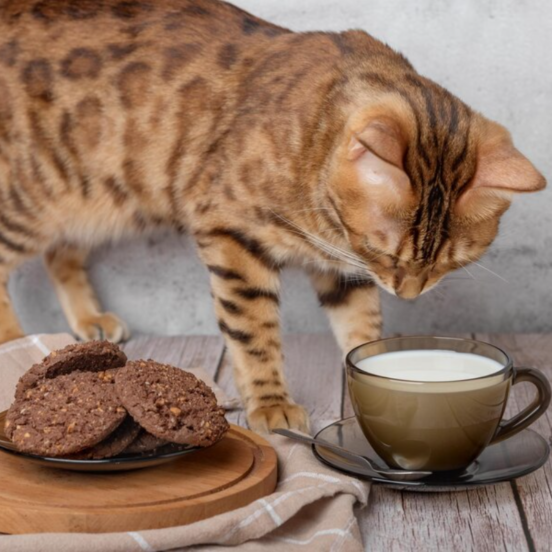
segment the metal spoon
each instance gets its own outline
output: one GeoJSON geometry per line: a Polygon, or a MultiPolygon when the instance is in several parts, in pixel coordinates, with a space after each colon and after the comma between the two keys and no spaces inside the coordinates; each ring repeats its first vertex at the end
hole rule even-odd
{"type": "Polygon", "coordinates": [[[299,441],[316,445],[332,450],[347,460],[352,461],[365,467],[379,475],[392,480],[401,481],[415,481],[426,477],[433,474],[431,471],[418,471],[400,470],[381,467],[368,457],[354,453],[337,445],[333,444],[321,439],[316,439],[285,429],[274,429],[273,432],[299,441]]]}

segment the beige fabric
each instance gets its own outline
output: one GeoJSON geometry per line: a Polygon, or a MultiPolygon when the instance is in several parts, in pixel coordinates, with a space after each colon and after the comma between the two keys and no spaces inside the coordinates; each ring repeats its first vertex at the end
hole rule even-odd
{"type": "MultiPolygon", "coordinates": [[[[368,484],[326,468],[315,459],[307,446],[291,442],[283,437],[275,436],[269,438],[279,456],[279,483],[274,493],[247,506],[191,525],[148,531],[102,534],[53,534],[0,536],[0,552],[151,552],[187,550],[235,550],[237,545],[239,551],[308,551],[357,552],[363,549],[354,510],[355,505],[366,506],[369,489],[368,484]]],[[[17,380],[31,364],[38,361],[50,351],[64,346],[73,341],[69,335],[34,335],[0,347],[0,410],[9,407],[17,380]]],[[[225,397],[203,370],[195,369],[195,373],[212,384],[219,397],[225,397]]]]}

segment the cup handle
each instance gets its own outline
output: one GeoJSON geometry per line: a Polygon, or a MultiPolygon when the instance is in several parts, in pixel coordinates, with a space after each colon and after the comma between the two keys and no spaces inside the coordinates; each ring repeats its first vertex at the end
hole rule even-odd
{"type": "Polygon", "coordinates": [[[512,384],[513,385],[523,382],[531,382],[537,389],[537,397],[524,409],[510,419],[505,421],[500,424],[490,444],[495,444],[511,437],[530,425],[544,413],[550,404],[552,394],[550,384],[547,378],[538,370],[531,368],[516,368],[514,374],[512,384]]]}

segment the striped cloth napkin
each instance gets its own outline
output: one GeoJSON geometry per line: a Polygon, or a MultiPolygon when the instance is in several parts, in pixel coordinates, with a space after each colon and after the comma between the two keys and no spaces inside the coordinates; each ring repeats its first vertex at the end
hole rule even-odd
{"type": "MultiPolygon", "coordinates": [[[[354,507],[367,505],[369,484],[334,471],[319,463],[313,456],[308,446],[294,443],[283,437],[272,435],[269,439],[277,453],[279,462],[279,482],[274,493],[239,509],[189,525],[156,530],[99,534],[39,534],[0,536],[0,552],[155,552],[188,550],[253,551],[261,550],[282,552],[307,551],[357,552],[363,550],[358,524],[354,512],[354,507]]],[[[31,336],[0,346],[0,411],[9,408],[17,380],[31,365],[53,350],[61,348],[74,341],[68,334],[31,336]]],[[[228,400],[222,391],[202,369],[185,367],[212,386],[222,405],[228,400]]],[[[236,406],[230,400],[227,406],[236,406]]]]}

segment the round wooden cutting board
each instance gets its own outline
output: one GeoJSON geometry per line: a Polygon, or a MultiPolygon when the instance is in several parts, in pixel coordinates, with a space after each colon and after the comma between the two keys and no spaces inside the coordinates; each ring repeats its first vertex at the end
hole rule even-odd
{"type": "Polygon", "coordinates": [[[182,457],[170,463],[150,468],[126,472],[100,473],[83,473],[35,466],[18,457],[0,453],[0,532],[13,534],[47,532],[87,532],[96,533],[152,529],[187,524],[244,506],[274,490],[277,477],[277,461],[275,451],[263,437],[233,424],[226,436],[214,446],[182,457]]]}

